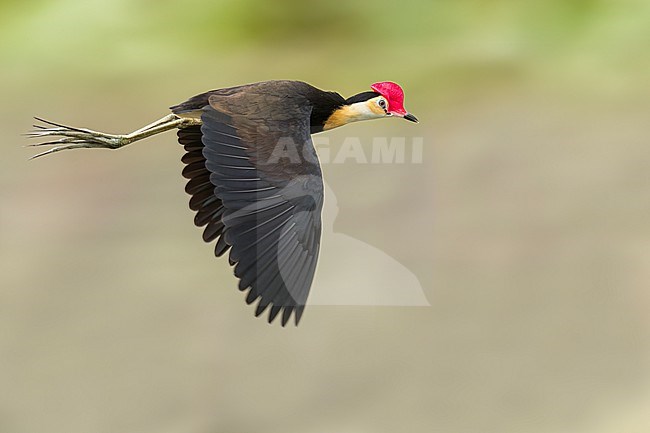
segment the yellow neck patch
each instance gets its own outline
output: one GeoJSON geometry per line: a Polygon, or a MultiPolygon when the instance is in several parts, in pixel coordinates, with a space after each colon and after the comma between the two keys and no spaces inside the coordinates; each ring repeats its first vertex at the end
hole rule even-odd
{"type": "Polygon", "coordinates": [[[352,122],[385,117],[387,115],[382,108],[375,103],[375,97],[373,99],[344,106],[334,111],[326,121],[323,126],[323,130],[329,130],[352,122]]]}

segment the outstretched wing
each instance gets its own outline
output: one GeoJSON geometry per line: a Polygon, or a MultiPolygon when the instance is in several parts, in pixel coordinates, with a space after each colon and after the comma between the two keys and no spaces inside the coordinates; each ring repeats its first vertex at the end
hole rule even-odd
{"type": "Polygon", "coordinates": [[[282,311],[282,325],[286,324],[293,312],[297,325],[302,314],[313,278],[319,251],[323,197],[322,175],[309,133],[310,104],[298,97],[247,93],[210,95],[208,106],[204,107],[201,116],[201,161],[196,148],[197,130],[179,131],[179,140],[195,142],[186,155],[188,165],[183,173],[190,178],[187,189],[193,196],[197,225],[208,224],[203,234],[206,241],[218,238],[215,253],[219,255],[230,249],[229,258],[242,291],[248,290],[246,300],[249,304],[259,299],[255,314],[260,315],[270,306],[269,323],[282,311]]]}
{"type": "Polygon", "coordinates": [[[224,225],[222,219],[224,208],[220,200],[214,193],[214,186],[210,180],[210,173],[205,166],[206,161],[203,152],[204,148],[200,126],[192,126],[178,130],[178,141],[184,148],[186,152],[181,159],[187,165],[183,170],[183,176],[189,180],[184,190],[192,196],[189,203],[189,208],[197,212],[193,222],[199,227],[205,226],[202,239],[206,242],[211,242],[218,238],[215,254],[218,258],[228,250],[228,246],[222,241],[224,225]]]}

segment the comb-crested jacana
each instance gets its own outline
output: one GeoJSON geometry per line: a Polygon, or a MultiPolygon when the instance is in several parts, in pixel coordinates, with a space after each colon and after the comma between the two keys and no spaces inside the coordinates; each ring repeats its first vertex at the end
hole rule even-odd
{"type": "Polygon", "coordinates": [[[194,221],[197,226],[204,227],[203,238],[206,242],[216,241],[215,254],[220,256],[229,251],[229,259],[242,291],[248,290],[246,300],[249,304],[260,299],[254,315],[258,316],[270,306],[269,323],[281,312],[283,327],[293,312],[296,325],[301,318],[314,275],[320,244],[323,191],[322,173],[310,134],[332,129],[351,122],[393,116],[416,122],[416,118],[405,110],[403,104],[404,94],[400,86],[392,82],[377,82],[367,91],[345,99],[339,93],[324,91],[300,81],[267,81],[201,93],[171,108],[172,114],[129,134],[115,135],[62,125],[36,118],[49,126],[39,126],[27,135],[34,137],[61,137],[52,141],[35,144],[54,146],[36,157],[64,150],[82,148],[101,148],[116,149],[142,139],[178,127],[178,141],[185,147],[183,175],[189,179],[185,189],[191,195],[190,208],[197,212],[194,221]]]}

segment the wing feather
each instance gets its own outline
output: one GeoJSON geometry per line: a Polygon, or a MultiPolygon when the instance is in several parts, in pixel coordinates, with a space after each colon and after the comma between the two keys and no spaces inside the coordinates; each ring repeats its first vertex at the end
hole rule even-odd
{"type": "Polygon", "coordinates": [[[304,307],[314,274],[320,240],[323,193],[320,167],[311,160],[296,164],[290,160],[267,163],[275,145],[283,138],[288,137],[303,150],[313,151],[309,130],[309,118],[302,109],[297,110],[296,116],[272,123],[271,128],[265,118],[256,120],[247,115],[246,107],[227,101],[211,100],[211,105],[203,108],[202,126],[205,166],[211,173],[210,180],[215,186],[215,193],[225,208],[222,220],[224,227],[223,234],[217,243],[217,250],[222,253],[226,244],[230,246],[229,260],[234,266],[234,273],[239,279],[239,290],[248,291],[245,299],[248,304],[260,300],[254,314],[259,315],[270,306],[269,323],[282,311],[281,324],[285,325],[293,314],[296,324],[304,307]]]}
{"type": "Polygon", "coordinates": [[[323,195],[322,175],[310,135],[311,103],[283,86],[291,86],[289,82],[274,83],[274,92],[268,92],[262,87],[246,86],[209,92],[173,108],[174,112],[201,110],[202,125],[179,129],[178,140],[185,147],[183,176],[188,179],[185,189],[191,196],[189,206],[196,212],[195,225],[204,227],[203,238],[206,242],[216,241],[215,256],[221,256],[229,251],[229,261],[239,282],[239,289],[247,292],[245,300],[249,304],[259,300],[254,313],[257,317],[270,307],[268,321],[272,322],[281,312],[282,327],[294,316],[296,325],[301,318],[314,275],[320,244],[323,195]],[[292,150],[301,158],[274,158],[281,142],[285,150],[292,150]]]}

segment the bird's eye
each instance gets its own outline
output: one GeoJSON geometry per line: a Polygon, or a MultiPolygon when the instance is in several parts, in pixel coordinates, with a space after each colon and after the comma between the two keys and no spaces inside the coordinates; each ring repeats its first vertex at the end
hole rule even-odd
{"type": "Polygon", "coordinates": [[[383,99],[379,99],[378,104],[381,108],[385,110],[386,108],[386,101],[383,99]]]}

